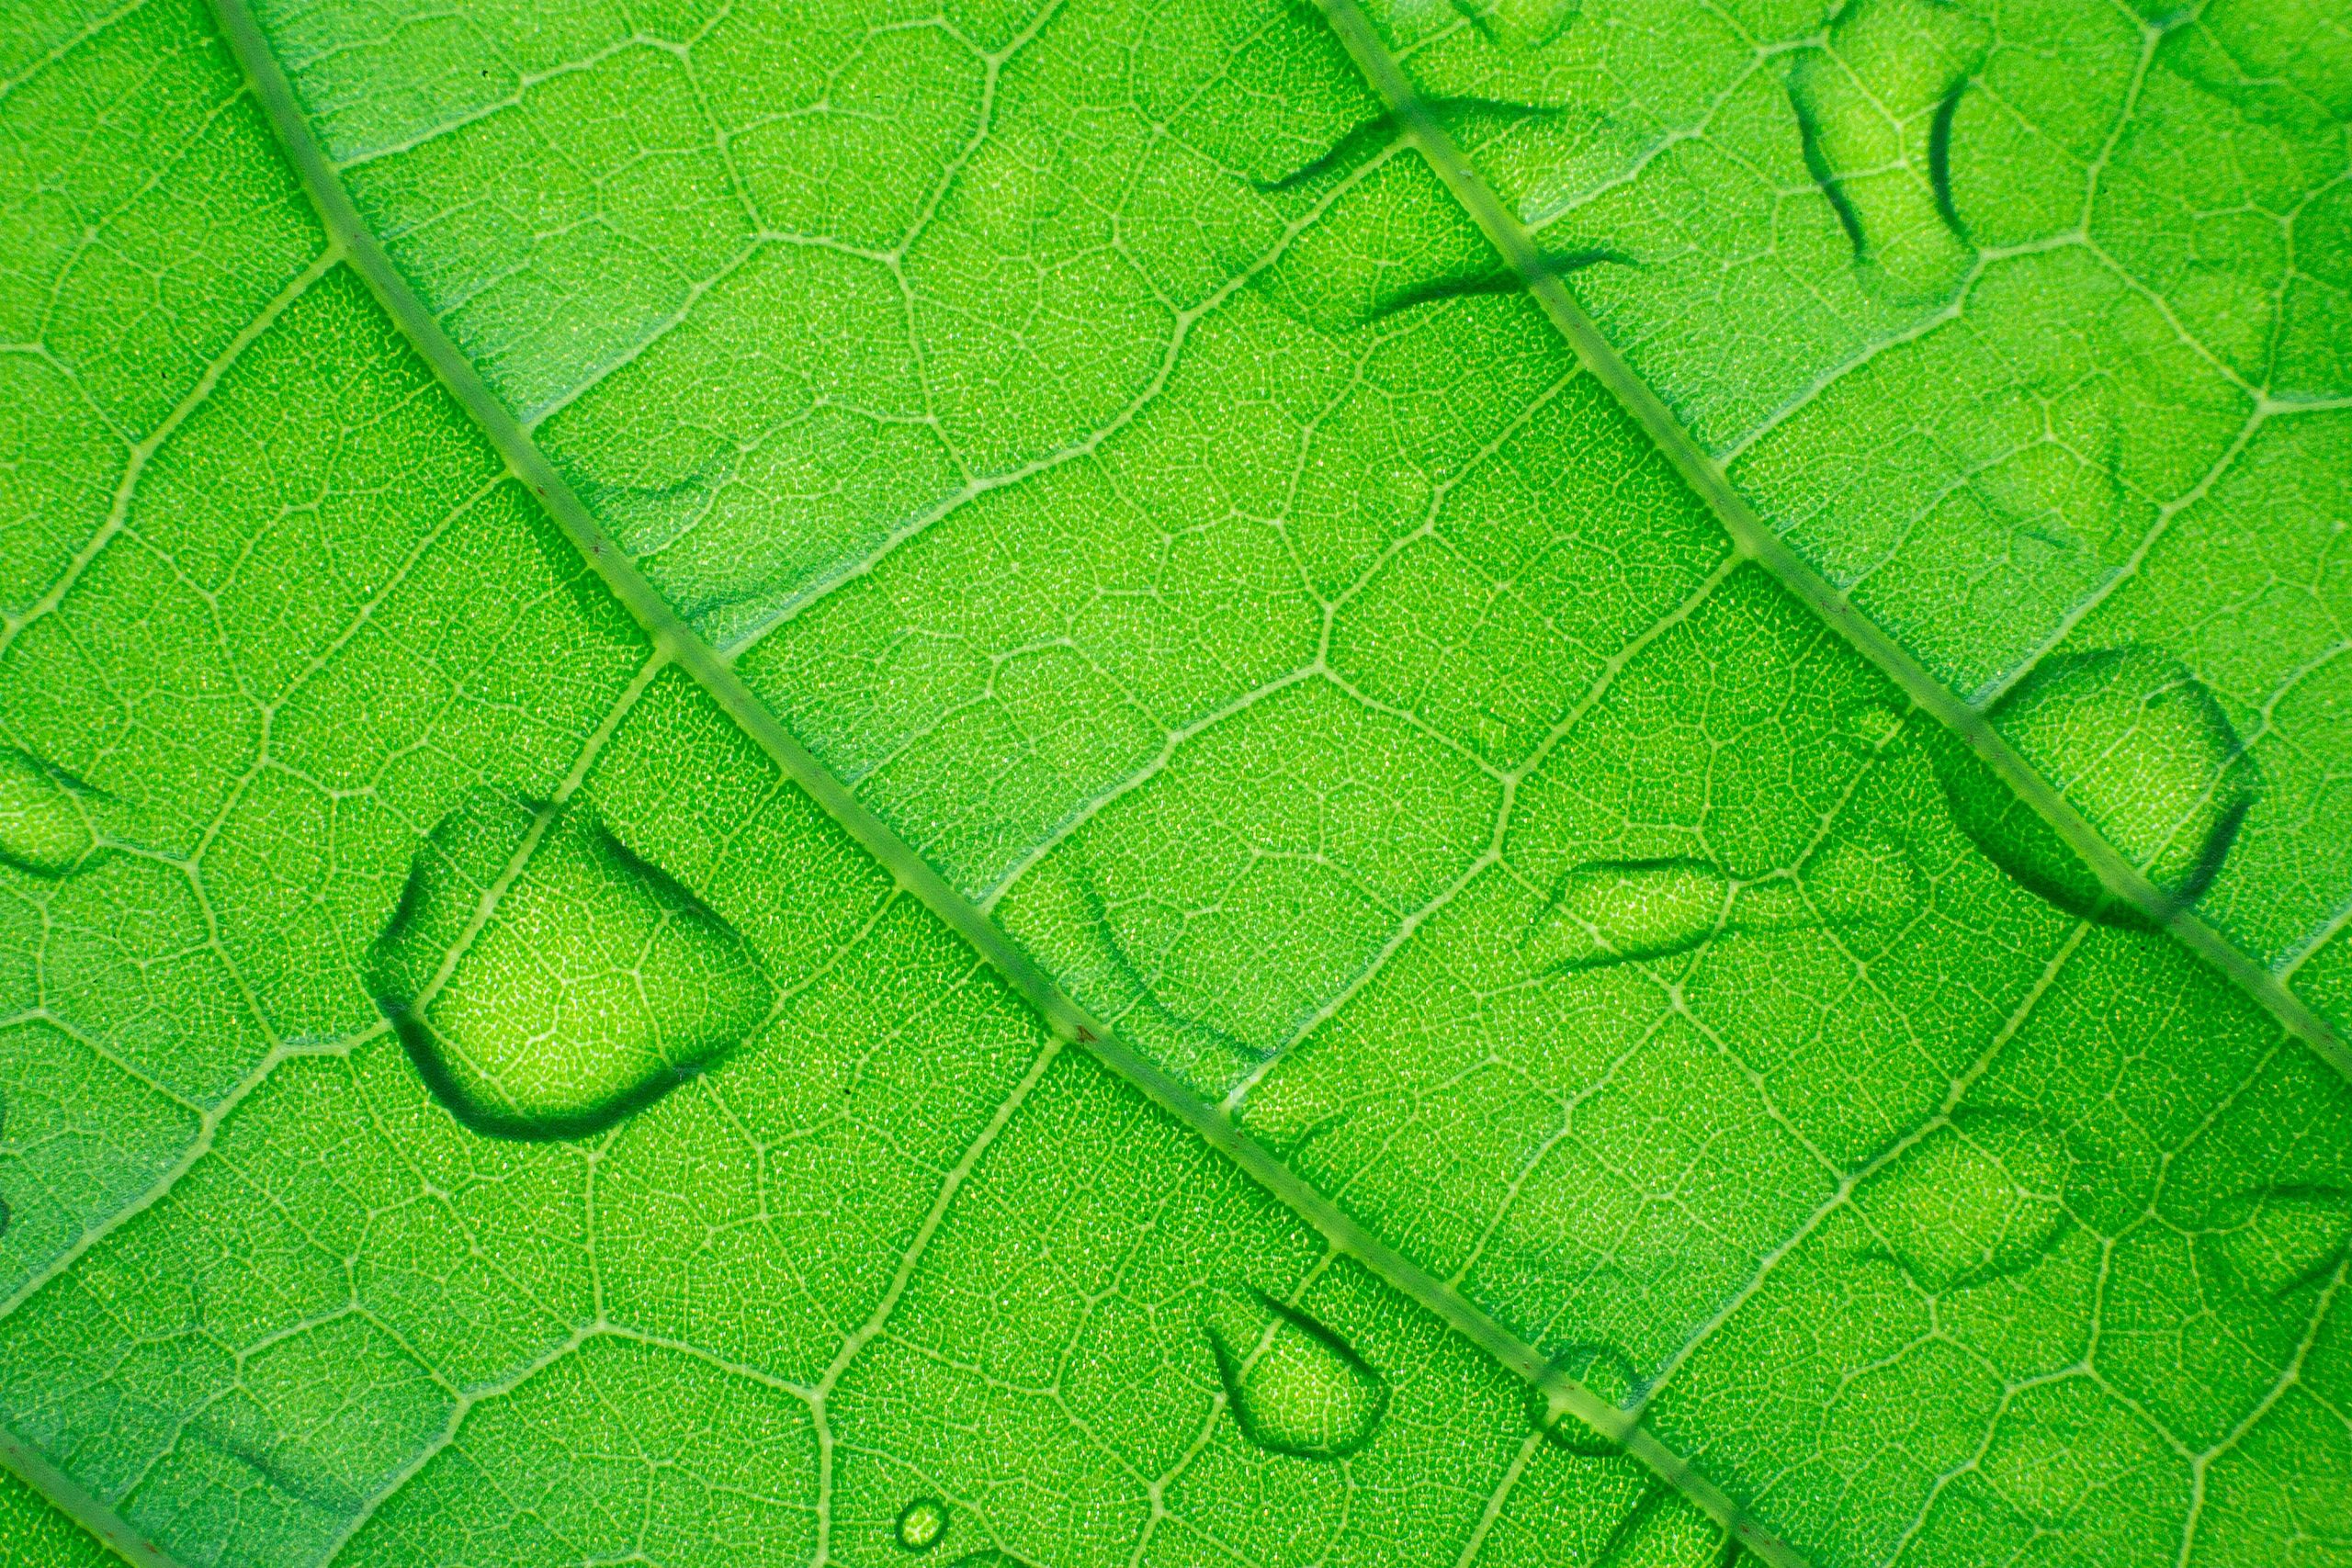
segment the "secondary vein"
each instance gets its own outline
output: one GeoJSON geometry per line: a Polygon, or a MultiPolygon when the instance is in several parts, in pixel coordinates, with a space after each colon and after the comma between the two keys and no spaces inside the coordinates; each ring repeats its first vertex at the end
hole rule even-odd
{"type": "Polygon", "coordinates": [[[1655,390],[1635,374],[1571,294],[1528,230],[1486,184],[1419,95],[1355,0],[1317,0],[1355,63],[1417,144],[1427,162],[1520,277],[1581,361],[1631,413],[1691,490],[1711,508],[1743,556],[1754,560],[1896,683],[1913,702],[1958,734],[2006,784],[2048,821],[2115,896],[2130,903],[2265,1007],[2283,1027],[2350,1079],[2352,1050],[2281,978],[2148,879],[2007,742],[1981,712],[1942,684],[1885,630],[1866,617],[1761,518],[1655,390]]]}
{"type": "Polygon", "coordinates": [[[1378,1237],[1240,1130],[1231,1118],[1125,1043],[1060,987],[976,905],[950,884],[813,756],[736,674],[729,661],[689,626],[611,538],[516,418],[494,395],[399,272],[340,184],[244,0],[214,0],[222,28],[321,219],[383,309],[575,546],[594,571],[652,640],[658,654],[688,672],[769,757],[932,911],[972,945],[1040,1015],[1053,1034],[1083,1047],[1152,1102],[1187,1126],[1312,1226],[1327,1241],[1536,1387],[1555,1415],[1573,1415],[1623,1447],[1779,1568],[1804,1568],[1789,1548],[1746,1520],[1724,1493],[1637,1423],[1634,1416],[1600,1399],[1467,1299],[1378,1237]]]}

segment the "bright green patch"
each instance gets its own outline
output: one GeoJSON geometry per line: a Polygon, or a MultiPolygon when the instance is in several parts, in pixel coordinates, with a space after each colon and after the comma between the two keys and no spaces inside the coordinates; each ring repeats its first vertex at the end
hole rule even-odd
{"type": "Polygon", "coordinates": [[[2326,1563],[2352,1552],[2352,1367],[2343,1338],[2352,1083],[2092,874],[2117,856],[2260,962],[2318,985],[2342,885],[2334,845],[2334,232],[2343,207],[2327,14],[2221,6],[2162,27],[1890,1],[1749,17],[1540,5],[1378,11],[1426,109],[1538,231],[1544,288],[1571,287],[1705,446],[1697,464],[1579,358],[1374,91],[1329,17],[1266,0],[593,7],[231,5],[153,1],[0,25],[0,377],[14,378],[0,612],[0,1422],[182,1563],[1589,1564],[1713,1568],[1738,1548],[1778,1562],[2326,1563]],[[1867,658],[1726,533],[1707,457],[1924,671],[1867,658]],[[2064,810],[2052,821],[1939,726],[1957,691],[2064,810]]]}

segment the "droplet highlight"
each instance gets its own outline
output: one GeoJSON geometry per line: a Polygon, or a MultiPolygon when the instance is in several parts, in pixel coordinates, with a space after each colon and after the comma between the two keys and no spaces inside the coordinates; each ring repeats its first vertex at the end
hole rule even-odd
{"type": "Polygon", "coordinates": [[[75,869],[95,847],[95,836],[82,807],[79,791],[66,775],[19,749],[0,748],[0,861],[43,878],[62,876],[75,869]]]}
{"type": "Polygon", "coordinates": [[[432,1090],[462,1122],[492,1135],[533,1139],[583,1136],[645,1105],[741,1043],[765,1018],[775,994],[756,958],[736,932],[673,878],[632,853],[582,806],[526,807],[482,791],[469,795],[436,826],[419,851],[399,906],[372,951],[369,978],[432,1090]]]}
{"type": "Polygon", "coordinates": [[[1228,1407],[1246,1438],[1267,1451],[1314,1461],[1332,1461],[1357,1452],[1372,1440],[1390,1402],[1386,1381],[1333,1330],[1303,1312],[1260,1292],[1218,1292],[1209,1298],[1202,1316],[1228,1407]]]}
{"type": "MultiPolygon", "coordinates": [[[[2001,737],[2085,818],[2088,825],[2179,906],[2190,904],[2211,884],[2259,790],[2258,773],[2214,696],[2177,662],[2153,649],[2129,647],[2051,660],[2008,693],[1987,716],[2001,737]]],[[[1957,822],[1996,864],[2030,891],[2076,915],[2114,924],[2145,924],[2145,915],[2109,892],[2077,852],[1960,742],[1949,738],[1930,750],[1957,822]]]]}
{"type": "Polygon", "coordinates": [[[1528,936],[1532,958],[1546,968],[1575,969],[1669,956],[1693,949],[1716,932],[1727,915],[1732,885],[1721,869],[1694,858],[1588,862],[1567,871],[1555,885],[1551,901],[1528,936]]]}
{"type": "Polygon", "coordinates": [[[1937,1127],[1859,1186],[1856,1205],[1902,1269],[1923,1288],[1935,1292],[1982,1283],[2024,1269],[2049,1250],[2067,1223],[2061,1198],[2069,1164],[2062,1137],[2037,1120],[2012,1111],[1963,1111],[1951,1122],[1937,1127]]]}
{"type": "Polygon", "coordinates": [[[895,1526],[896,1543],[910,1553],[926,1553],[940,1544],[947,1529],[948,1513],[944,1504],[938,1499],[924,1497],[910,1501],[898,1517],[895,1526]]]}

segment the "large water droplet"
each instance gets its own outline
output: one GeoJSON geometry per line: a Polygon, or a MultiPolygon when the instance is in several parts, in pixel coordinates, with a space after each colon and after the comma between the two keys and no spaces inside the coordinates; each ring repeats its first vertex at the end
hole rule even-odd
{"type": "MultiPolygon", "coordinates": [[[[2086,822],[2163,892],[2185,906],[2201,894],[2216,875],[2258,790],[2258,774],[2214,696],[2177,662],[2152,649],[2127,647],[2048,661],[2005,696],[1989,716],[1997,732],[2037,773],[2052,784],[2086,822]]],[[[2109,894],[2086,863],[2029,806],[2018,798],[1965,747],[1948,738],[1931,750],[1959,824],[1996,863],[2028,888],[2077,915],[2118,924],[2143,924],[2145,917],[2109,894]]]]}
{"type": "Polygon", "coordinates": [[[945,1504],[935,1498],[922,1497],[910,1502],[898,1517],[895,1527],[896,1540],[902,1549],[914,1553],[927,1552],[936,1547],[944,1538],[949,1522],[945,1504]]]}
{"type": "Polygon", "coordinates": [[[1387,1408],[1390,1393],[1386,1382],[1331,1329],[1303,1312],[1259,1292],[1217,1292],[1203,1308],[1204,1324],[1229,1406],[1245,1437],[1263,1450],[1310,1460],[1329,1461],[1356,1452],[1369,1443],[1387,1408]]]}
{"type": "Polygon", "coordinates": [[[1716,931],[1727,913],[1731,886],[1723,870],[1690,858],[1588,862],[1566,872],[1556,884],[1551,903],[1532,930],[1526,943],[1534,961],[1546,968],[1577,969],[1670,955],[1694,948],[1716,931]]]}
{"type": "Polygon", "coordinates": [[[2347,1244],[2352,1242],[2352,1192],[2324,1185],[2271,1190],[2227,1204],[2216,1247],[2230,1269],[2263,1296],[2275,1298],[2328,1278],[2344,1258],[2347,1244]]]}
{"type": "Polygon", "coordinates": [[[417,853],[401,902],[374,949],[370,980],[428,1082],[457,1116],[481,1131],[520,1138],[571,1137],[596,1130],[638,1109],[742,1041],[764,1018],[775,994],[756,959],[736,933],[672,878],[632,854],[582,807],[529,808],[477,791],[438,824],[417,853]]]}
{"type": "Polygon", "coordinates": [[[72,780],[23,750],[0,747],[0,860],[23,871],[47,877],[62,876],[74,869],[94,847],[95,838],[72,780]]]}
{"type": "Polygon", "coordinates": [[[1962,1111],[1952,1122],[1936,1128],[1859,1186],[1856,1204],[1911,1278],[1932,1292],[1979,1283],[2024,1269],[2046,1251],[2066,1222],[2061,1200],[2068,1162],[2062,1137],[2038,1121],[2013,1113],[1962,1111]]]}

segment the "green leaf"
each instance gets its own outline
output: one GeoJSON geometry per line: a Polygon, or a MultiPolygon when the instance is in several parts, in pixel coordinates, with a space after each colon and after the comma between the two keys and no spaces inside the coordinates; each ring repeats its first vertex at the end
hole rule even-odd
{"type": "MultiPolygon", "coordinates": [[[[1803,549],[1748,560],[1724,522],[1776,516],[1757,485],[1654,416],[1690,394],[1643,356],[1741,340],[1676,315],[1602,355],[1559,305],[1645,254],[1497,223],[1508,171],[1561,169],[1591,101],[1508,77],[1611,40],[1611,91],[1666,95],[1710,60],[1584,13],[1416,14],[1436,42],[1277,4],[597,8],[134,5],[0,27],[9,552],[1,685],[0,1417],[98,1526],[123,1520],[178,1562],[1583,1562],[1698,1567],[1742,1546],[1773,1562],[2337,1562],[2352,1550],[2352,1371],[2336,1314],[2352,1230],[2352,1087],[2316,1044],[2184,944],[2175,901],[2328,848],[2322,813],[2201,753],[2238,692],[2151,637],[2057,650],[1973,730],[1939,722],[1964,685],[1879,604],[1851,641],[1824,621],[1803,549]]],[[[1908,33],[1841,14],[1796,79],[1796,161],[1833,231],[1910,226],[1905,288],[1961,265],[1933,232],[1967,192],[1864,186],[1885,151],[1853,105],[1929,96],[1933,143],[1948,71],[1992,72],[2004,35],[1938,8],[1908,33]]],[[[1989,646],[2023,619],[1951,592],[1934,624],[1989,646]]],[[[1791,344],[1702,359],[1741,394],[1810,350],[1791,344]]],[[[1845,427],[1893,441],[1891,402],[1845,427]]]]}
{"type": "Polygon", "coordinates": [[[2352,495],[2352,200],[2343,129],[2352,113],[2352,34],[2325,0],[2216,0],[2175,8],[2081,0],[2023,8],[1972,0],[1868,0],[1721,10],[1679,4],[1534,6],[1543,26],[1513,21],[1514,5],[1427,8],[1374,0],[1363,30],[1408,96],[1442,103],[1469,96],[1508,110],[1437,136],[1523,268],[1540,255],[1607,255],[1615,265],[1555,272],[1555,315],[1654,403],[1653,426],[1805,596],[1864,622],[1918,698],[1982,741],[2122,885],[2310,1034],[2323,1039],[2352,1021],[2352,809],[2338,782],[2351,743],[2344,541],[2352,495]],[[2064,688],[2109,705],[2081,734],[2052,729],[2050,702],[2064,688]]]}
{"type": "Polygon", "coordinates": [[[107,1568],[117,1561],[30,1484],[11,1472],[0,1472],[0,1551],[6,1551],[7,1562],[28,1568],[107,1568]]]}

